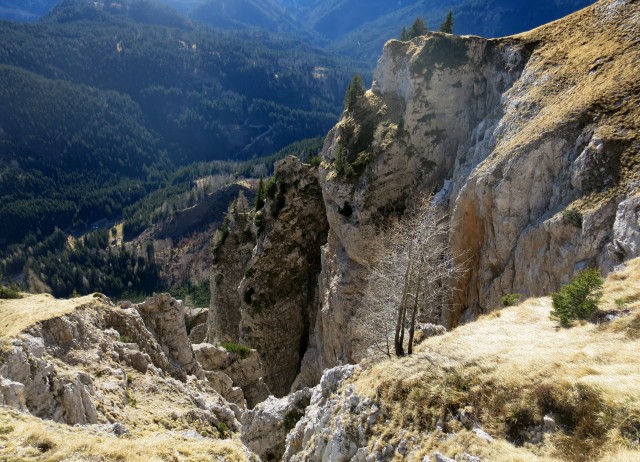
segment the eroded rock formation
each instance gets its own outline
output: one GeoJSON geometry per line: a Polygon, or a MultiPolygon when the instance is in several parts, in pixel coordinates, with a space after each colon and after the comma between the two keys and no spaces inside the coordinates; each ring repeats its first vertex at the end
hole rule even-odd
{"type": "MultiPolygon", "coordinates": [[[[26,327],[20,336],[10,339],[10,344],[0,350],[0,404],[43,418],[69,424],[121,424],[125,427],[147,413],[158,421],[175,422],[175,426],[204,425],[202,430],[222,428],[234,431],[239,429],[238,419],[246,405],[242,386],[247,390],[250,403],[264,400],[269,392],[261,381],[262,369],[255,351],[243,358],[237,358],[223,350],[224,360],[215,362],[201,352],[209,345],[200,345],[194,350],[186,334],[183,305],[166,294],[155,296],[138,305],[126,303],[119,307],[97,294],[73,301],[49,300],[50,312],[55,313],[57,305],[61,305],[60,313],[26,327]],[[140,410],[136,409],[138,400],[145,401],[140,410]],[[72,311],[66,307],[70,304],[75,305],[72,311]]],[[[24,311],[29,309],[29,297],[22,302],[24,311]]]]}
{"type": "Polygon", "coordinates": [[[209,319],[209,341],[233,341],[248,345],[257,350],[264,368],[264,380],[273,394],[282,395],[287,393],[300,370],[300,363],[308,347],[309,334],[314,324],[318,304],[317,277],[320,271],[320,250],[327,237],[327,222],[317,170],[291,156],[276,164],[275,181],[267,190],[265,207],[258,211],[249,211],[247,206],[232,208],[228,214],[226,236],[223,244],[219,245],[212,285],[212,303],[209,319]]]}
{"type": "Polygon", "coordinates": [[[250,408],[265,400],[270,394],[269,389],[263,381],[264,370],[256,349],[240,353],[229,352],[224,347],[204,343],[193,346],[195,351],[198,361],[207,372],[205,372],[209,381],[221,381],[224,392],[220,393],[231,401],[238,403],[239,398],[246,399],[246,403],[250,408]],[[238,396],[237,386],[243,391],[238,396]],[[232,389],[229,385],[233,385],[232,389]]]}
{"type": "Polygon", "coordinates": [[[251,258],[256,239],[256,232],[254,224],[252,211],[244,195],[240,195],[228,210],[225,220],[214,249],[215,259],[211,280],[211,301],[207,323],[208,329],[207,338],[210,343],[235,342],[240,341],[241,300],[238,294],[238,286],[244,277],[247,264],[251,258]]]}

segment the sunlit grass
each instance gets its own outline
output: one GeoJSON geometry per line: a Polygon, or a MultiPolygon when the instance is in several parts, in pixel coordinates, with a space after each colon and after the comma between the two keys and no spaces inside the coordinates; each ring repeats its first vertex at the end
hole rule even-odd
{"type": "Polygon", "coordinates": [[[605,283],[602,308],[609,310],[616,306],[623,316],[612,322],[600,325],[584,322],[569,329],[560,328],[549,318],[551,298],[528,299],[517,306],[500,310],[442,336],[429,339],[417,348],[418,352],[411,357],[378,363],[354,380],[359,393],[370,396],[379,404],[385,415],[374,428],[380,437],[374,444],[398,443],[400,429],[406,430],[402,438],[416,437],[423,447],[416,454],[429,454],[437,450],[451,456],[467,452],[491,461],[577,460],[588,454],[587,460],[640,460],[638,441],[640,429],[640,339],[637,334],[640,315],[640,258],[629,263],[625,269],[610,276],[605,283]],[[528,444],[526,430],[541,424],[545,415],[554,415],[561,430],[547,434],[540,445],[528,444]],[[496,443],[488,444],[470,432],[477,425],[498,439],[496,443]],[[622,308],[613,301],[620,296],[629,301],[622,308]],[[435,429],[441,426],[446,437],[435,429]]]}

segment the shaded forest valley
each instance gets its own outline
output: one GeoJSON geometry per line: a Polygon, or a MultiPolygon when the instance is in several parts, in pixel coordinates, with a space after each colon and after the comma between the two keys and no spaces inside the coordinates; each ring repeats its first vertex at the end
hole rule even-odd
{"type": "MultiPolygon", "coordinates": [[[[306,44],[262,31],[219,31],[191,22],[169,8],[145,3],[127,12],[97,8],[92,3],[64,0],[36,24],[3,23],[0,32],[0,272],[2,281],[30,291],[47,291],[59,297],[99,291],[115,297],[148,294],[177,285],[198,298],[200,305],[208,305],[203,273],[196,282],[185,275],[177,281],[164,277],[155,258],[152,240],[131,242],[151,225],[170,221],[177,211],[190,208],[208,198],[207,207],[212,207],[209,221],[196,231],[211,234],[220,223],[228,205],[242,188],[250,195],[259,178],[271,175],[274,161],[292,153],[307,158],[318,153],[324,133],[338,120],[347,83],[355,72],[368,73],[366,66],[335,57],[306,44]],[[242,185],[231,187],[238,180],[250,180],[242,185]],[[215,201],[209,195],[220,192],[215,201]]],[[[201,248],[206,238],[200,237],[201,248]]]]}

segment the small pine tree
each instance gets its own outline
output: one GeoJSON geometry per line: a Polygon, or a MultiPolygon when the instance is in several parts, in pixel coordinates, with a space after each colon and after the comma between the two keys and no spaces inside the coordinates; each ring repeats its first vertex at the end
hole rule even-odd
{"type": "Polygon", "coordinates": [[[601,289],[604,282],[597,269],[588,269],[583,271],[577,276],[567,285],[563,286],[559,291],[552,294],[552,300],[553,308],[550,315],[551,319],[558,320],[561,326],[566,327],[574,320],[579,319],[587,319],[594,315],[598,310],[598,305],[602,295],[601,289]]]}
{"type": "Polygon", "coordinates": [[[408,36],[409,40],[427,34],[428,30],[425,20],[421,17],[417,17],[408,32],[408,36]]]}
{"type": "Polygon", "coordinates": [[[403,26],[401,31],[400,38],[401,41],[406,41],[410,40],[408,31],[407,30],[405,26],[403,26]]]}
{"type": "Polygon", "coordinates": [[[365,91],[364,85],[362,79],[360,75],[356,74],[353,78],[348,87],[345,97],[345,110],[351,111],[355,105],[358,100],[364,95],[365,91]]]}
{"type": "Polygon", "coordinates": [[[454,24],[453,15],[451,11],[449,11],[445,20],[441,25],[440,28],[440,32],[448,33],[449,34],[453,34],[453,28],[454,24]]]}
{"type": "Polygon", "coordinates": [[[255,202],[255,210],[257,211],[261,210],[264,206],[265,202],[265,188],[262,177],[260,178],[256,197],[255,202]]]}

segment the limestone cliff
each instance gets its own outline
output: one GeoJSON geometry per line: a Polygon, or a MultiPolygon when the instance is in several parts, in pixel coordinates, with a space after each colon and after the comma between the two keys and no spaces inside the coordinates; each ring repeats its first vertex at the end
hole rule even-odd
{"type": "Polygon", "coordinates": [[[361,360],[364,350],[355,332],[363,313],[361,302],[369,264],[381,226],[432,192],[451,220],[450,244],[455,254],[466,262],[467,272],[457,283],[454,298],[427,320],[452,328],[499,306],[502,295],[518,293],[526,297],[550,293],[586,266],[599,266],[605,273],[640,252],[638,169],[640,146],[640,87],[634,71],[640,56],[637,1],[604,0],[567,18],[518,36],[492,40],[433,33],[405,42],[393,40],[386,45],[375,72],[372,87],[347,110],[325,140],[318,174],[289,158],[279,166],[272,195],[264,209],[234,228],[237,247],[225,247],[213,293],[216,300],[210,320],[209,337],[235,339],[257,349],[265,366],[265,381],[277,395],[317,383],[324,369],[361,360]]]}
{"type": "Polygon", "coordinates": [[[323,247],[319,310],[304,373],[358,360],[361,355],[353,329],[357,322],[370,247],[381,224],[427,194],[434,192],[451,217],[451,245],[468,263],[468,272],[458,285],[457,296],[436,320],[450,328],[499,306],[501,296],[513,292],[533,297],[556,289],[584,266],[598,265],[606,272],[622,261],[638,255],[638,166],[640,147],[640,85],[634,71],[640,58],[640,12],[636,1],[602,1],[567,18],[519,36],[491,40],[434,33],[406,42],[388,41],[375,72],[373,85],[328,135],[323,150],[320,177],[329,227],[328,243],[323,247]]]}
{"type": "Polygon", "coordinates": [[[379,62],[372,88],[327,136],[320,172],[330,230],[328,243],[323,249],[323,270],[320,280],[322,303],[317,319],[315,342],[319,369],[358,359],[360,354],[352,331],[358,320],[358,310],[365,285],[371,243],[376,237],[378,227],[393,215],[398,215],[421,195],[440,189],[454,173],[457,148],[471,138],[474,128],[486,117],[500,117],[502,95],[519,77],[530,53],[528,45],[510,40],[495,42],[475,37],[458,37],[434,34],[409,42],[390,41],[379,62]]]}
{"type": "MultiPolygon", "coordinates": [[[[318,174],[312,166],[303,164],[293,156],[276,163],[274,180],[267,188],[266,202],[260,211],[249,210],[247,205],[235,206],[230,210],[223,233],[224,241],[217,246],[216,264],[212,281],[212,301],[208,323],[210,342],[233,341],[250,346],[258,351],[265,371],[264,380],[274,394],[282,395],[287,393],[300,370],[302,358],[308,348],[309,334],[314,324],[317,305],[317,277],[320,271],[320,248],[326,242],[327,224],[318,174]]],[[[318,380],[320,376],[308,378],[310,383],[318,380]]]]}
{"type": "Polygon", "coordinates": [[[217,237],[217,241],[214,246],[215,262],[213,267],[211,279],[211,301],[207,323],[208,329],[207,339],[210,343],[238,342],[240,337],[241,301],[238,292],[238,287],[244,275],[246,266],[251,258],[256,239],[256,233],[253,221],[252,211],[245,197],[241,194],[230,207],[225,218],[222,228],[217,237]]]}

